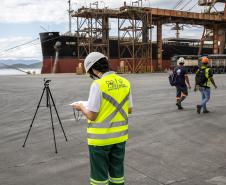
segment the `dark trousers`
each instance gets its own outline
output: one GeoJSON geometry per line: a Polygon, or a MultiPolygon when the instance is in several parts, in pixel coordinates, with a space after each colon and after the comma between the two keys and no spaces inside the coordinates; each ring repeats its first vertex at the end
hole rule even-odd
{"type": "Polygon", "coordinates": [[[90,165],[91,174],[90,175],[90,184],[93,185],[124,185],[124,166],[125,146],[126,142],[122,143],[104,146],[95,146],[89,145],[90,165]]]}

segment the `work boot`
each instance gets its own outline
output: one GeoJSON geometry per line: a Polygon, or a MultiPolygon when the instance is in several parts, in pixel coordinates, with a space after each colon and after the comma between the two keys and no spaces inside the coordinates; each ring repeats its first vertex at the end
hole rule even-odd
{"type": "Polygon", "coordinates": [[[201,110],[201,105],[197,105],[197,113],[200,114],[201,110]]]}
{"type": "Polygon", "coordinates": [[[182,104],[178,102],[177,104],[176,102],[176,104],[178,108],[178,110],[182,110],[184,108],[180,105],[182,104]]]}
{"type": "Polygon", "coordinates": [[[177,108],[179,109],[177,110],[183,110],[183,107],[181,106],[177,108]]]}
{"type": "Polygon", "coordinates": [[[204,110],[203,113],[210,113],[210,111],[208,110],[204,110]]]}

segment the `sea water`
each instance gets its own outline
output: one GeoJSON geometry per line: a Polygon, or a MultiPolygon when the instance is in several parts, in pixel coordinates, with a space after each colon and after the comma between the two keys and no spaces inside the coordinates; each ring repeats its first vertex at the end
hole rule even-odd
{"type": "Polygon", "coordinates": [[[30,69],[26,68],[21,68],[21,70],[26,71],[24,72],[23,72],[15,69],[0,69],[0,75],[27,75],[25,72],[28,72],[31,74],[39,74],[41,73],[41,69],[40,68],[32,69],[28,68],[30,69]]]}

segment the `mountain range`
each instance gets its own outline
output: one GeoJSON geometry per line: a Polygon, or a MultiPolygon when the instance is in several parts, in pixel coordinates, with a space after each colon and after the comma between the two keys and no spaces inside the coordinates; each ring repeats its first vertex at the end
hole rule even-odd
{"type": "Polygon", "coordinates": [[[41,68],[42,64],[42,62],[38,60],[0,60],[0,68],[41,68]]]}

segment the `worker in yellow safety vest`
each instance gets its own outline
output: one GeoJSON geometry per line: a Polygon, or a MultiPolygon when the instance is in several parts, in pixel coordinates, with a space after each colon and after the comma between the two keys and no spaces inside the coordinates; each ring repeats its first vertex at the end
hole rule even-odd
{"type": "Polygon", "coordinates": [[[90,175],[90,185],[124,185],[124,165],[125,147],[128,136],[128,114],[132,112],[132,98],[130,85],[129,81],[124,78],[119,76],[109,69],[108,58],[100,52],[91,52],[86,58],[84,62],[84,67],[86,71],[94,81],[91,86],[87,106],[81,104],[77,104],[73,107],[78,111],[82,111],[88,120],[87,134],[88,146],[89,150],[91,174],[90,175]]]}
{"type": "Polygon", "coordinates": [[[201,108],[203,111],[203,113],[210,113],[209,109],[208,111],[207,108],[207,102],[209,101],[211,92],[210,90],[211,84],[212,83],[215,88],[216,89],[217,89],[217,85],[215,83],[213,76],[213,71],[208,67],[209,61],[210,60],[206,57],[202,57],[201,60],[202,64],[201,66],[196,73],[195,82],[196,80],[195,88],[194,90],[196,91],[198,87],[202,97],[201,103],[198,105],[197,106],[197,113],[200,114],[201,112],[201,108]]]}

